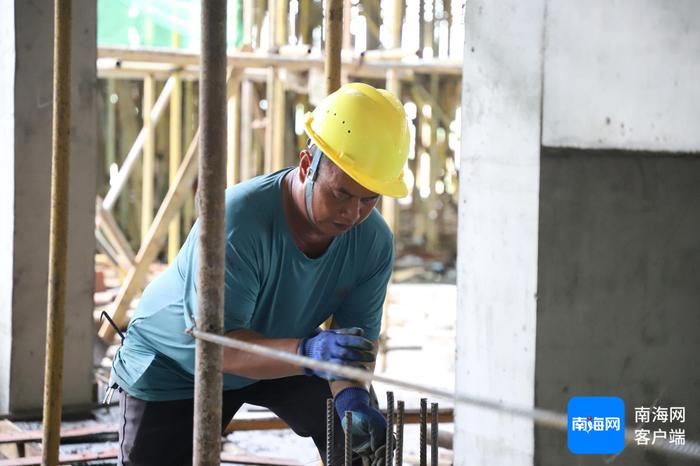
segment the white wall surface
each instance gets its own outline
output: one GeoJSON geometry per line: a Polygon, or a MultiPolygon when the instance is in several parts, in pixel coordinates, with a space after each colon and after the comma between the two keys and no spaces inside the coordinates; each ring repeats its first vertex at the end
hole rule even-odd
{"type": "MultiPolygon", "coordinates": [[[[0,103],[0,146],[4,151],[0,159],[0,241],[3,246],[0,250],[0,413],[34,411],[42,407],[46,324],[48,267],[52,118],[53,2],[29,2],[22,0],[0,0],[0,103]]],[[[95,71],[96,3],[90,0],[74,1],[73,14],[71,144],[68,239],[68,269],[66,277],[66,302],[63,399],[65,407],[92,403],[92,351],[94,332],[92,320],[94,281],[94,210],[96,183],[96,75],[95,71]]]]}
{"type": "MultiPolygon", "coordinates": [[[[12,305],[13,287],[11,286],[13,275],[13,240],[14,224],[8,220],[14,218],[14,154],[8,150],[0,156],[0,217],[5,220],[0,226],[0,287],[0,387],[9,386],[11,363],[12,305]]],[[[4,12],[0,18],[0,102],[4,103],[0,107],[0,146],[6,149],[14,146],[14,79],[15,75],[14,2],[9,0],[0,0],[0,11],[4,12]]],[[[0,412],[9,404],[9,391],[0,389],[0,412]]]]}
{"type": "Polygon", "coordinates": [[[677,152],[700,152],[700,2],[691,0],[557,0],[547,2],[544,90],[543,145],[556,147],[607,148],[677,152]]]}
{"type": "MultiPolygon", "coordinates": [[[[457,392],[532,407],[534,400],[536,298],[542,51],[544,0],[530,1],[508,0],[497,2],[480,0],[466,2],[466,38],[463,81],[462,116],[463,120],[460,177],[457,338],[457,392]]],[[[523,466],[533,464],[534,443],[532,423],[509,416],[458,405],[456,409],[455,465],[498,465],[523,466]]]]}

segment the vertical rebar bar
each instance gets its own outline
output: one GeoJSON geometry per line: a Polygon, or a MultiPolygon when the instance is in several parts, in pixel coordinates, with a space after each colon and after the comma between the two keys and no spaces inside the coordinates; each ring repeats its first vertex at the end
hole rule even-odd
{"type": "MultiPolygon", "coordinates": [[[[207,0],[201,2],[200,141],[199,174],[198,187],[199,193],[200,223],[197,284],[198,291],[197,310],[197,326],[199,330],[219,335],[223,333],[224,249],[225,240],[224,225],[226,158],[226,12],[227,0],[207,0]]],[[[195,360],[194,440],[193,459],[194,466],[220,465],[222,413],[222,368],[223,350],[221,346],[197,338],[195,360]]]]}
{"type": "Polygon", "coordinates": [[[437,466],[438,464],[438,403],[432,403],[431,406],[431,466],[437,466]]]}
{"type": "Polygon", "coordinates": [[[334,405],[334,401],[332,398],[328,398],[326,402],[326,466],[333,466],[334,442],[334,420],[335,414],[334,405]]]}
{"type": "Polygon", "coordinates": [[[347,466],[352,466],[352,438],[351,434],[352,428],[352,411],[345,411],[345,426],[344,465],[347,466]]]}
{"type": "Polygon", "coordinates": [[[42,450],[42,464],[51,466],[57,465],[59,460],[60,427],[62,404],[62,380],[64,344],[65,301],[66,283],[69,176],[71,101],[70,97],[71,81],[71,38],[72,0],[56,0],[54,4],[53,95],[52,169],[51,182],[50,241],[47,306],[46,355],[45,360],[42,450]]]}
{"type": "Polygon", "coordinates": [[[397,401],[397,416],[396,439],[396,451],[395,458],[396,466],[402,466],[403,460],[403,442],[404,420],[404,414],[405,408],[404,401],[397,401]]]}
{"type": "Polygon", "coordinates": [[[385,465],[389,466],[392,464],[393,456],[393,433],[394,405],[394,395],[392,391],[387,391],[386,395],[387,397],[387,406],[386,417],[387,425],[386,436],[385,465]]]}
{"type": "Polygon", "coordinates": [[[325,38],[325,61],[324,68],[326,79],[326,93],[329,94],[336,91],[340,86],[341,80],[341,61],[343,8],[343,0],[327,0],[326,5],[324,32],[325,38]]]}
{"type": "Polygon", "coordinates": [[[420,401],[420,466],[427,466],[427,448],[426,444],[427,430],[427,398],[421,398],[420,401]]]}

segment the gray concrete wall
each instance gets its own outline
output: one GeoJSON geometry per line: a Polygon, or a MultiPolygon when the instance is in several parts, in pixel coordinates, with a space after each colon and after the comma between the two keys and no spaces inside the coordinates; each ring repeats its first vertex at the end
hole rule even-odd
{"type": "MultiPolygon", "coordinates": [[[[541,100],[542,36],[544,1],[523,2],[516,0],[496,2],[477,0],[466,3],[466,38],[463,81],[462,146],[460,165],[460,189],[458,251],[458,294],[456,388],[458,392],[531,407],[534,401],[536,287],[537,269],[537,236],[541,100]]],[[[458,405],[456,409],[455,465],[531,465],[533,456],[533,430],[531,422],[509,416],[458,405]]]]}
{"type": "MultiPolygon", "coordinates": [[[[700,3],[689,0],[595,0],[588,2],[549,0],[541,2],[467,2],[462,111],[463,120],[460,177],[457,351],[457,389],[461,392],[565,412],[570,395],[621,395],[627,402],[629,417],[633,406],[657,402],[688,407],[688,413],[700,412],[699,352],[700,302],[700,62],[700,3]]],[[[565,434],[538,429],[504,416],[456,407],[455,464],[483,465],[504,464],[599,464],[602,457],[574,456],[567,451],[565,434]]],[[[626,464],[685,464],[628,449],[615,463],[626,464]]],[[[699,439],[698,419],[688,419],[687,437],[699,439]]]]}
{"type": "MultiPolygon", "coordinates": [[[[53,14],[53,3],[2,0],[1,6],[0,31],[2,35],[0,77],[4,104],[0,110],[0,143],[6,152],[1,169],[3,195],[0,204],[0,212],[5,220],[0,227],[0,237],[6,246],[0,257],[0,334],[2,338],[0,357],[0,412],[19,412],[38,409],[42,405],[48,257],[51,153],[53,14]]],[[[66,307],[66,335],[63,396],[66,407],[92,402],[92,347],[94,330],[92,324],[94,277],[94,209],[96,182],[96,110],[95,106],[96,8],[94,1],[82,0],[73,2],[72,106],[69,241],[66,307]]]]}
{"type": "MultiPolygon", "coordinates": [[[[569,397],[583,395],[621,396],[625,401],[628,426],[634,425],[634,406],[685,406],[687,411],[686,436],[696,440],[700,437],[700,272],[700,157],[696,155],[663,156],[656,153],[547,149],[542,153],[541,167],[536,382],[536,405],[565,412],[569,397]]],[[[566,434],[538,428],[536,432],[536,465],[571,464],[573,459],[566,446],[566,434]]],[[[651,453],[626,449],[613,463],[621,465],[679,465],[692,463],[672,460],[651,453]]],[[[576,464],[605,464],[603,456],[576,456],[576,464]]]]}
{"type": "Polygon", "coordinates": [[[634,149],[672,152],[695,151],[700,147],[700,84],[700,3],[695,0],[558,0],[547,2],[546,38],[544,84],[543,145],[561,147],[634,149]]]}

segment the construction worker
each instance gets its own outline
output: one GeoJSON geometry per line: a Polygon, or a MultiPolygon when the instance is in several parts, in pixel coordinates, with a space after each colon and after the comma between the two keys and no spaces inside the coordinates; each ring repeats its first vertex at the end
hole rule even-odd
{"type": "MultiPolygon", "coordinates": [[[[298,166],[245,181],[226,190],[224,330],[227,336],[319,360],[373,370],[384,299],[393,264],[393,235],[375,207],[381,195],[401,197],[408,193],[402,174],[409,147],[409,130],[402,105],[390,92],[360,83],[349,83],[325,98],[305,120],[309,146],[300,152],[298,166]],[[337,328],[321,331],[318,327],[332,315],[337,328]]],[[[113,364],[112,379],[120,394],[120,464],[135,465],[158,464],[177,465],[191,463],[195,340],[185,332],[195,324],[198,227],[196,222],[173,264],[146,287],[113,364]]],[[[334,396],[336,433],[342,430],[341,415],[351,410],[353,447],[358,461],[372,462],[384,448],[387,426],[383,415],[371,405],[366,385],[246,352],[225,348],[223,362],[224,380],[222,428],[226,426],[244,402],[266,407],[283,419],[298,435],[311,437],[325,462],[326,399],[334,396]]],[[[335,454],[339,465],[343,457],[343,435],[336,435],[335,454]]]]}

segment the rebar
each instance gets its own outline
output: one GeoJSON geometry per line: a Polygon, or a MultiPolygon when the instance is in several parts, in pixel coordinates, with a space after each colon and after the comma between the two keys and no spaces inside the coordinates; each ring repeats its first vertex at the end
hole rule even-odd
{"type": "Polygon", "coordinates": [[[352,428],[352,411],[345,411],[345,426],[344,463],[345,466],[352,466],[352,438],[351,434],[352,428]]]}
{"type": "Polygon", "coordinates": [[[392,391],[387,391],[386,395],[387,397],[387,401],[386,418],[387,422],[386,437],[385,463],[384,464],[388,466],[392,465],[393,455],[393,430],[394,408],[394,395],[392,391]]]}
{"type": "MultiPolygon", "coordinates": [[[[223,321],[225,253],[224,214],[225,205],[226,145],[226,63],[226,0],[208,0],[201,2],[201,57],[202,63],[200,81],[200,127],[201,131],[198,186],[200,219],[197,285],[197,329],[220,336],[223,332],[223,321]]],[[[222,414],[223,350],[219,345],[197,339],[195,352],[194,429],[193,466],[211,466],[220,464],[222,414]]]]}
{"type": "Polygon", "coordinates": [[[431,406],[431,466],[438,466],[438,428],[439,430],[438,421],[438,403],[432,403],[431,406]]]}
{"type": "Polygon", "coordinates": [[[421,398],[420,403],[420,466],[427,466],[427,437],[427,398],[421,398]]]}
{"type": "MultiPolygon", "coordinates": [[[[566,431],[568,427],[566,414],[535,407],[530,407],[483,398],[463,393],[456,393],[433,387],[404,380],[392,378],[382,374],[374,374],[363,369],[335,364],[269,348],[264,346],[214,334],[203,332],[195,328],[190,328],[185,331],[197,338],[215,343],[224,346],[269,357],[273,359],[316,370],[326,371],[350,380],[365,382],[375,381],[385,383],[393,386],[431,395],[452,402],[507,414],[515,417],[532,420],[538,425],[562,431],[566,431]]],[[[661,443],[639,446],[635,441],[634,429],[626,428],[625,433],[625,441],[626,445],[700,460],[700,442],[687,439],[684,445],[671,445],[667,443],[661,443]]]]}
{"type": "Polygon", "coordinates": [[[399,400],[397,403],[397,410],[396,433],[396,452],[395,456],[396,466],[402,466],[403,460],[403,442],[404,420],[404,414],[405,408],[404,401],[399,400]]]}
{"type": "Polygon", "coordinates": [[[52,167],[51,180],[50,240],[47,300],[47,324],[44,387],[42,464],[51,466],[57,465],[59,460],[60,427],[62,406],[62,380],[64,347],[67,252],[70,138],[71,108],[71,34],[72,0],[56,0],[54,4],[53,95],[52,167]]]}
{"type": "Polygon", "coordinates": [[[333,466],[334,442],[334,421],[335,417],[334,402],[333,398],[327,398],[326,403],[326,466],[333,466]]]}

